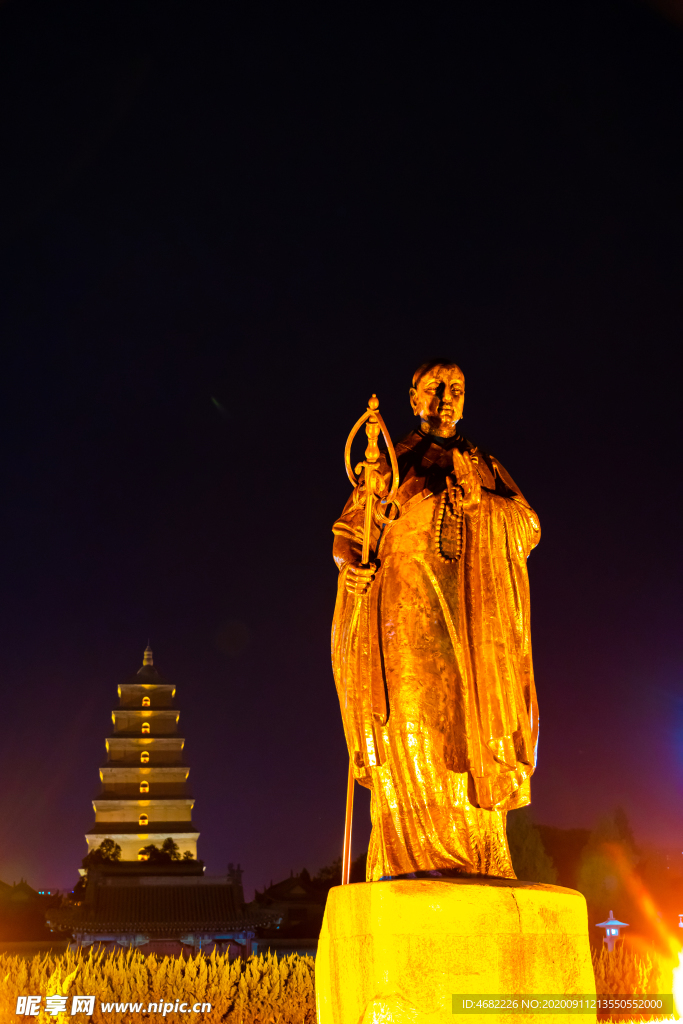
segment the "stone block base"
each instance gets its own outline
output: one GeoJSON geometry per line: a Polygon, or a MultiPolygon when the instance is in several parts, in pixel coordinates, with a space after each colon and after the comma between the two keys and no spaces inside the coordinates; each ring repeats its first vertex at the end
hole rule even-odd
{"type": "MultiPolygon", "coordinates": [[[[497,1024],[504,1016],[506,1024],[555,1024],[565,1018],[542,1014],[505,1015],[453,1015],[452,995],[571,995],[595,993],[584,896],[572,890],[551,885],[478,878],[407,880],[353,884],[332,888],[328,897],[316,958],[317,1024],[497,1024]]],[[[581,1014],[576,1024],[593,1024],[596,1014],[581,1014]]]]}

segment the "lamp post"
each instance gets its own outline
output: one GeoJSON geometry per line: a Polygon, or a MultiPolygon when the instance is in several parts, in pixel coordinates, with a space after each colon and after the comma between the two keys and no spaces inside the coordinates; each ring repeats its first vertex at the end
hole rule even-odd
{"type": "Polygon", "coordinates": [[[613,911],[610,910],[608,919],[602,923],[598,923],[595,927],[605,928],[605,936],[603,941],[607,946],[608,951],[612,952],[616,941],[620,934],[620,929],[624,927],[629,927],[629,925],[614,918],[613,911]]]}

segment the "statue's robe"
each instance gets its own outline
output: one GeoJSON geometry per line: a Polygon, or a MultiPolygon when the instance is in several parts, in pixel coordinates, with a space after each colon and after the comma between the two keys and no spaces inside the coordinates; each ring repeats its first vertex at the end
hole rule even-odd
{"type": "MultiPolygon", "coordinates": [[[[368,596],[356,598],[346,591],[345,578],[350,559],[360,561],[364,512],[351,497],[333,529],[340,577],[332,634],[333,665],[348,747],[356,779],[372,791],[372,829],[367,868],[368,881],[426,870],[514,877],[505,832],[506,811],[529,804],[529,780],[534,769],[538,722],[531,652],[526,558],[540,538],[539,520],[501,464],[463,438],[450,439],[445,448],[417,430],[395,447],[401,480],[397,495],[402,514],[391,526],[373,526],[371,556],[380,566],[368,596]],[[449,563],[439,557],[437,513],[449,474],[453,474],[452,447],[472,456],[482,484],[480,505],[464,514],[462,555],[449,563]]],[[[449,534],[455,520],[444,518],[439,547],[443,556],[456,550],[449,534]]],[[[388,474],[387,459],[382,455],[382,471],[388,474]]]]}

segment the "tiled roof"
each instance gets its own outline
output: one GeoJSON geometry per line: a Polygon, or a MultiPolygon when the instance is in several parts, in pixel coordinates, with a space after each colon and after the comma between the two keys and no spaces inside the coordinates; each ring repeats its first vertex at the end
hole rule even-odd
{"type": "Polygon", "coordinates": [[[173,685],[158,672],[155,666],[151,665],[143,665],[135,675],[127,678],[121,685],[128,685],[126,686],[145,684],[150,685],[161,685],[168,686],[173,685]]]}
{"type": "Polygon", "coordinates": [[[326,904],[327,891],[322,890],[308,878],[299,876],[292,876],[280,882],[272,884],[261,892],[255,892],[255,900],[260,903],[285,902],[301,903],[312,902],[326,904]]]}
{"type": "Polygon", "coordinates": [[[236,906],[234,888],[230,885],[140,886],[96,886],[93,903],[87,902],[76,908],[52,911],[47,915],[50,926],[77,932],[99,932],[124,933],[133,931],[160,934],[181,931],[232,931],[255,927],[265,923],[271,924],[273,914],[236,906]]]}

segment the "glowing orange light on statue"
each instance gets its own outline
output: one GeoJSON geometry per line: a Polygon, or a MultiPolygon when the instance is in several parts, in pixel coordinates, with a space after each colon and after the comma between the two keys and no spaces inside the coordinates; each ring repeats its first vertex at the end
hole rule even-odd
{"type": "Polygon", "coordinates": [[[142,751],[140,757],[141,763],[148,763],[150,759],[150,756],[148,751],[142,751]]]}
{"type": "Polygon", "coordinates": [[[149,734],[150,732],[150,723],[148,722],[144,722],[141,728],[141,732],[144,734],[149,734]]]}
{"type": "Polygon", "coordinates": [[[146,696],[142,698],[142,706],[145,707],[149,707],[150,705],[150,698],[146,696]]]}
{"type": "Polygon", "coordinates": [[[146,814],[141,814],[139,817],[139,824],[140,826],[144,826],[148,825],[149,821],[148,815],[146,814]]]}
{"type": "Polygon", "coordinates": [[[453,362],[443,362],[418,368],[410,390],[411,406],[420,423],[393,451],[381,420],[375,395],[351,432],[343,456],[353,490],[333,528],[333,555],[340,573],[332,633],[334,674],[349,754],[348,800],[341,883],[349,882],[352,799],[354,780],[372,791],[373,832],[366,872],[367,880],[434,869],[515,878],[505,832],[505,812],[529,804],[530,779],[534,770],[538,718],[529,637],[529,590],[526,560],[541,536],[537,517],[501,464],[457,432],[464,396],[464,374],[453,362]],[[367,437],[366,458],[353,469],[350,453],[354,437],[364,425],[367,437]],[[385,433],[386,453],[379,451],[379,433],[385,433]],[[492,663],[489,652],[494,648],[501,653],[492,663]],[[419,722],[418,736],[407,726],[419,722]]]}
{"type": "Polygon", "coordinates": [[[149,791],[149,782],[143,780],[143,781],[140,782],[140,792],[143,793],[148,793],[149,791]]]}

